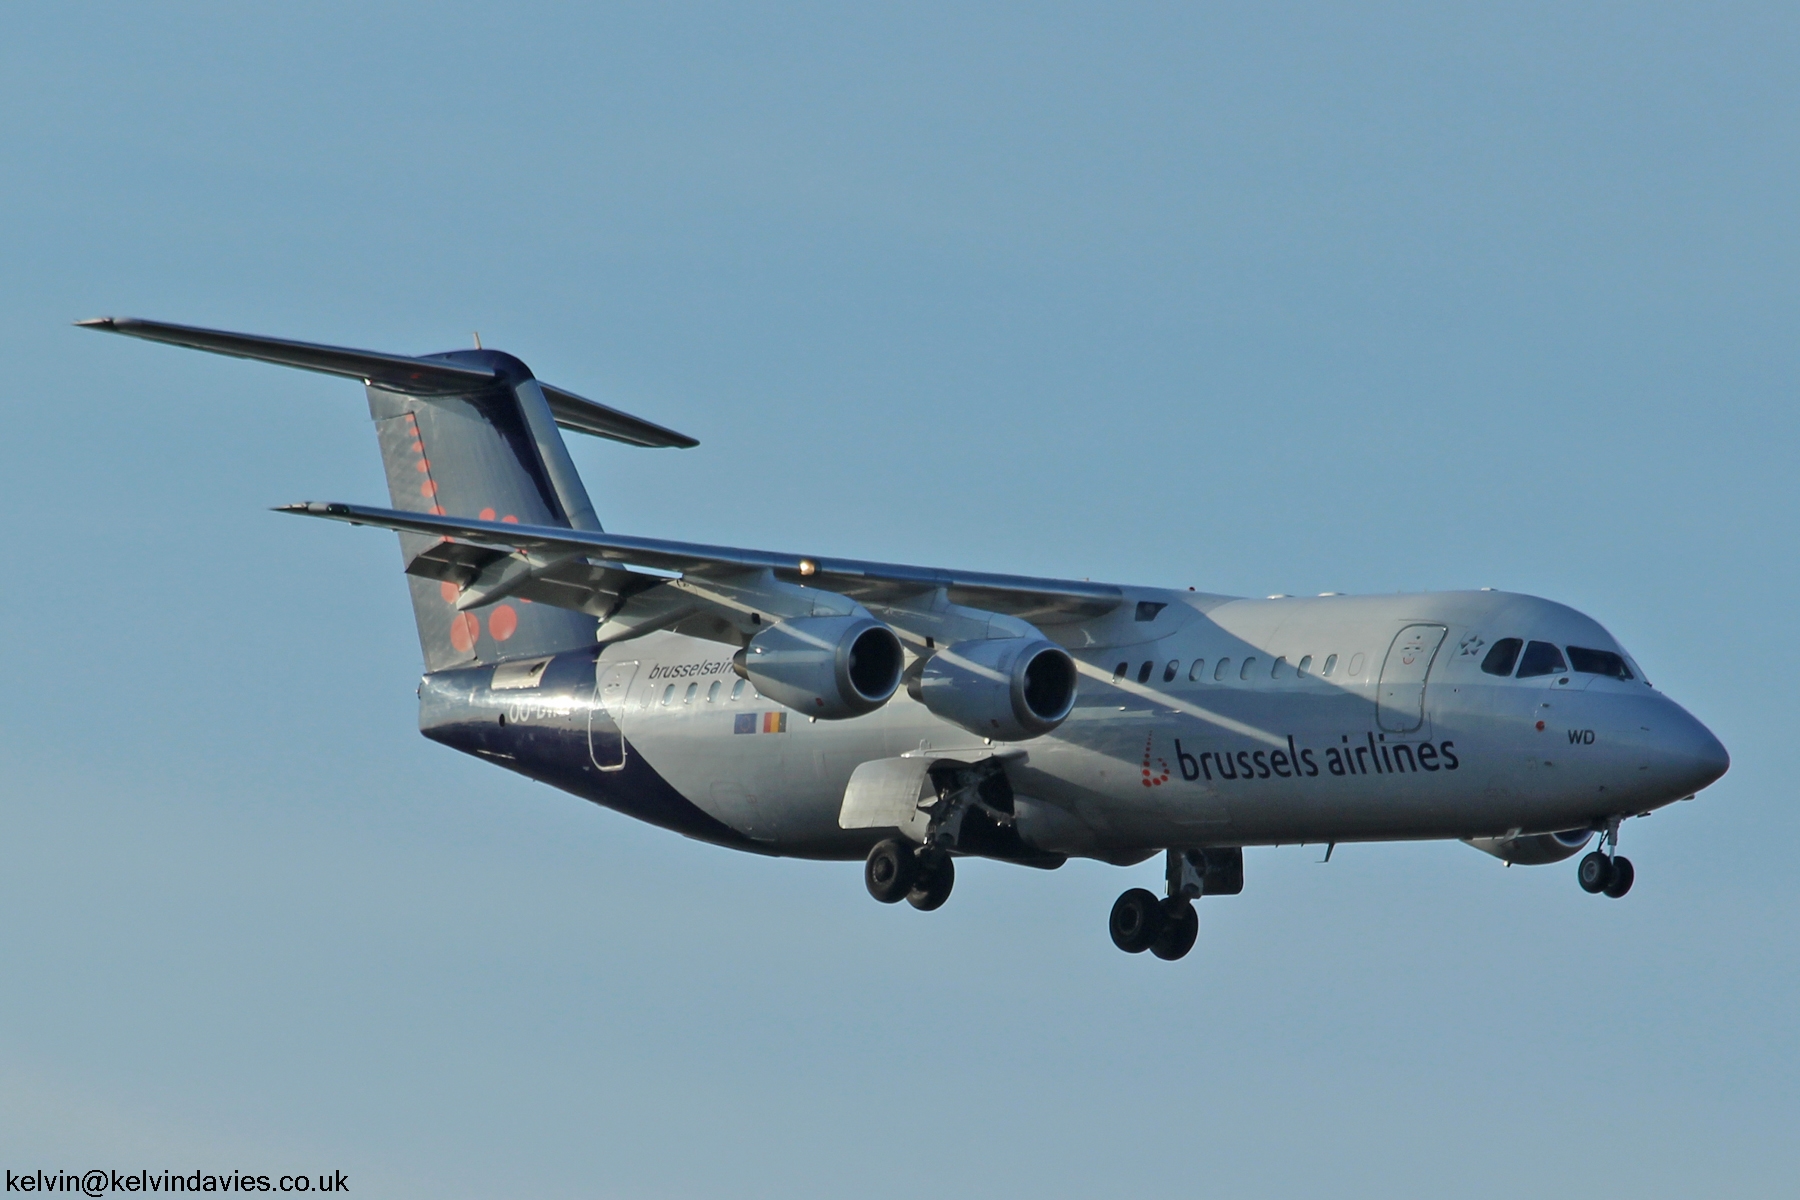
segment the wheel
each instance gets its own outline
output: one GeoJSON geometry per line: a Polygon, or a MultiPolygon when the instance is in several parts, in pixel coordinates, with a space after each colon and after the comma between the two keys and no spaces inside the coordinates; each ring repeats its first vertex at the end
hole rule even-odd
{"type": "Polygon", "coordinates": [[[1602,851],[1593,851],[1583,857],[1578,865],[1578,880],[1583,890],[1591,894],[1598,894],[1607,889],[1613,878],[1614,870],[1612,861],[1602,851]]]}
{"type": "Polygon", "coordinates": [[[929,860],[920,862],[918,875],[906,898],[913,907],[921,911],[933,911],[942,906],[948,899],[954,886],[954,863],[947,853],[938,851],[932,853],[929,860]]]}
{"type": "Polygon", "coordinates": [[[1634,882],[1635,872],[1630,860],[1620,856],[1615,856],[1612,861],[1612,878],[1604,890],[1606,895],[1612,898],[1621,898],[1630,890],[1634,882]]]}
{"type": "Polygon", "coordinates": [[[897,839],[887,839],[873,847],[865,863],[865,882],[871,895],[881,903],[896,903],[907,896],[917,876],[918,860],[911,844],[897,839]]]}
{"type": "Polygon", "coordinates": [[[1151,952],[1160,959],[1171,961],[1179,960],[1189,952],[1195,943],[1199,929],[1199,918],[1195,906],[1185,898],[1164,900],[1163,909],[1165,916],[1163,929],[1152,945],[1151,952]]]}
{"type": "Polygon", "coordinates": [[[1134,888],[1123,893],[1112,908],[1109,920],[1109,931],[1116,946],[1129,953],[1139,953],[1150,948],[1159,935],[1166,920],[1161,901],[1150,890],[1134,888]]]}

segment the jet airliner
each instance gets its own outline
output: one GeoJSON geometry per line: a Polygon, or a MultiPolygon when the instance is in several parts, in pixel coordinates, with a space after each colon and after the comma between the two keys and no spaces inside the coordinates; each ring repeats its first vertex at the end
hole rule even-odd
{"type": "Polygon", "coordinates": [[[537,380],[521,360],[491,349],[395,355],[124,318],[96,318],[83,327],[356,379],[364,384],[388,485],[389,506],[310,501],[279,511],[397,531],[425,666],[418,692],[424,736],[644,821],[711,843],[769,855],[860,861],[874,899],[934,911],[951,895],[957,859],[978,856],[1048,870],[1076,855],[1126,867],[1162,856],[1162,894],[1132,886],[1112,906],[1108,931],[1120,950],[1179,960],[1196,942],[1199,898],[1242,892],[1244,846],[1457,838],[1509,864],[1548,864],[1581,855],[1577,881],[1586,892],[1624,897],[1636,872],[1618,850],[1621,822],[1694,795],[1726,773],[1729,756],[1708,728],[1652,686],[1638,663],[1598,622],[1558,602],[1487,589],[1406,595],[1242,598],[1186,590],[1016,576],[687,543],[605,531],[568,453],[560,428],[643,447],[694,447],[695,439],[537,380]]]}

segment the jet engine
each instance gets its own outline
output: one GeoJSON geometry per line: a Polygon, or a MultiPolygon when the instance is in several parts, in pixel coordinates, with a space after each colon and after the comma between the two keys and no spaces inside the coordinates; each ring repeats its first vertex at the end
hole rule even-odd
{"type": "Polygon", "coordinates": [[[1484,838],[1466,839],[1468,844],[1510,864],[1523,865],[1542,865],[1565,860],[1580,852],[1592,838],[1593,832],[1587,829],[1576,829],[1561,832],[1500,838],[1484,838]]]}
{"type": "Polygon", "coordinates": [[[739,674],[751,681],[760,693],[794,710],[823,719],[844,719],[871,712],[886,703],[898,688],[904,657],[901,643],[891,629],[866,616],[802,617],[777,623],[755,637],[732,661],[739,674]]]}
{"type": "Polygon", "coordinates": [[[925,662],[910,693],[934,714],[981,736],[1007,741],[1022,740],[1050,732],[1068,716],[1076,699],[1078,673],[1073,659],[1064,650],[1041,638],[1015,637],[964,641],[940,650],[925,662]]]}

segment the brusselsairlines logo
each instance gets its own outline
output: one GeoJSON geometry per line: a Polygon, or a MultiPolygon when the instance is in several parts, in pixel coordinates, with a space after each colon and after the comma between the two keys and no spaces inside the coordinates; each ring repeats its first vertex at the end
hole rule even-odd
{"type": "MultiPolygon", "coordinates": [[[[1341,735],[1340,745],[1326,747],[1323,751],[1297,746],[1294,735],[1286,735],[1287,749],[1204,751],[1196,754],[1184,748],[1179,738],[1174,740],[1177,762],[1183,781],[1230,781],[1278,778],[1310,779],[1326,774],[1340,777],[1373,774],[1431,773],[1457,770],[1461,766],[1452,741],[1388,741],[1385,735],[1366,732],[1353,744],[1350,734],[1341,735]]],[[[1143,786],[1159,785],[1170,777],[1166,761],[1158,759],[1163,774],[1157,779],[1151,769],[1151,735],[1147,740],[1143,766],[1143,786]]]]}

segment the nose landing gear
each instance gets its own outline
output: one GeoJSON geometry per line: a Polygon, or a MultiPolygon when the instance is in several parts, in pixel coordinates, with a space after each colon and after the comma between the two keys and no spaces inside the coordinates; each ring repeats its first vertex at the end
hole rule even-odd
{"type": "Polygon", "coordinates": [[[1617,853],[1617,847],[1620,818],[1611,818],[1601,840],[1600,847],[1584,856],[1578,864],[1578,881],[1583,890],[1591,894],[1605,894],[1612,898],[1621,898],[1629,892],[1635,879],[1635,871],[1630,860],[1617,853]]]}

